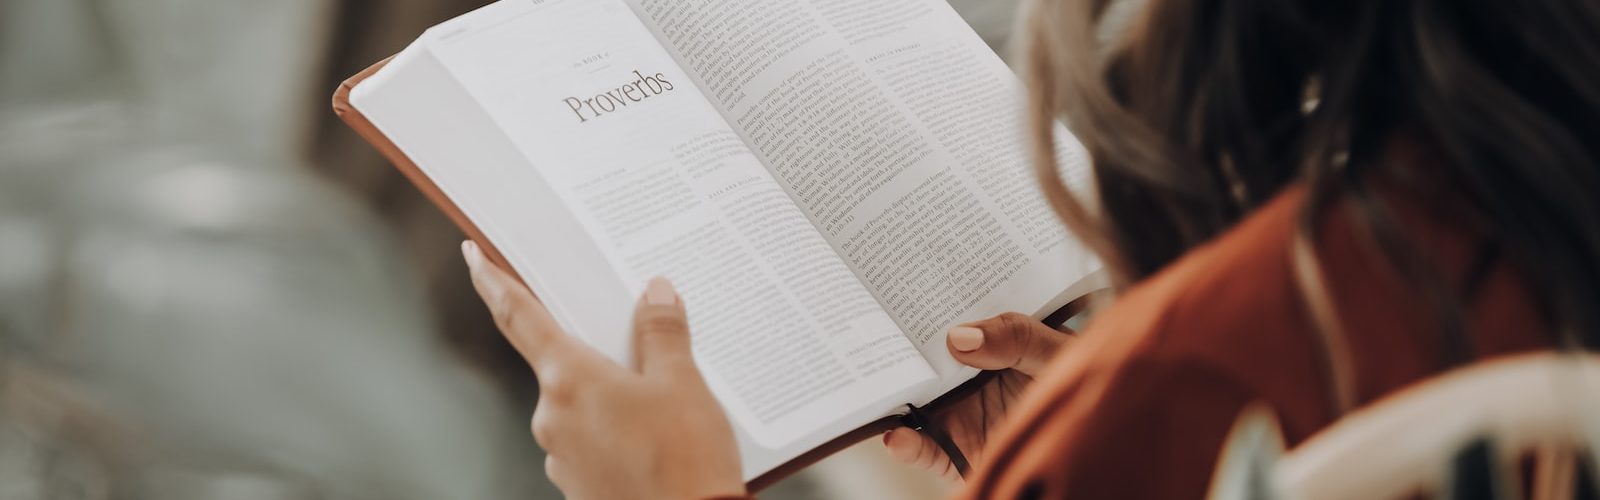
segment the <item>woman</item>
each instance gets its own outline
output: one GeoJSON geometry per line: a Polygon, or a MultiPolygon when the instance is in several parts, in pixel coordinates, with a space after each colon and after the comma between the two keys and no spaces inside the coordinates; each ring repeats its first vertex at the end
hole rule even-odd
{"type": "MultiPolygon", "coordinates": [[[[1483,358],[1547,348],[1590,349],[1600,346],[1600,168],[1600,3],[1583,1],[1363,0],[1332,2],[1309,0],[1147,0],[1126,32],[1105,46],[1094,39],[1108,0],[1040,0],[1031,19],[1027,63],[1039,172],[1048,197],[1066,223],[1107,261],[1121,294],[1076,341],[1015,315],[954,329],[948,345],[959,360],[1032,385],[1015,405],[999,390],[974,398],[946,422],[978,469],[961,494],[973,498],[1195,498],[1203,495],[1225,434],[1242,408],[1256,401],[1273,407],[1291,446],[1353,409],[1411,382],[1483,358]],[[1070,196],[1055,173],[1048,125],[1059,118],[1068,122],[1093,155],[1099,190],[1092,207],[1070,196]]],[[[636,310],[641,375],[604,362],[560,332],[526,292],[468,248],[476,282],[508,335],[539,372],[544,395],[534,421],[536,438],[550,450],[549,475],[571,495],[590,497],[702,498],[743,494],[730,430],[692,365],[681,304],[666,281],[653,282],[636,310]],[[644,409],[678,419],[623,422],[630,412],[644,409]],[[574,398],[565,380],[584,380],[584,398],[574,398]]],[[[895,455],[943,472],[948,460],[916,434],[900,430],[884,437],[895,455]]]]}

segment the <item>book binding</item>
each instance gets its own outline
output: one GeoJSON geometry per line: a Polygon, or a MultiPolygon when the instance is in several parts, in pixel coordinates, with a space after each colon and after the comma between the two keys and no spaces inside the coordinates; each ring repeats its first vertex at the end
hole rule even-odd
{"type": "MultiPolygon", "coordinates": [[[[903,426],[912,427],[938,443],[964,475],[970,467],[964,456],[943,427],[937,424],[937,418],[954,405],[982,388],[996,374],[985,372],[920,408],[908,404],[909,413],[884,417],[835,438],[755,478],[746,484],[749,492],[757,492],[833,454],[862,441],[903,426]]],[[[344,81],[332,96],[332,109],[352,130],[374,147],[389,161],[431,202],[447,215],[452,222],[481,247],[490,261],[521,280],[516,271],[493,244],[479,229],[409,157],[349,103],[352,89],[387,65],[391,58],[379,62],[344,81]]],[[[1071,302],[1047,318],[1045,323],[1055,327],[1085,309],[1091,297],[1085,296],[1071,302]]]]}

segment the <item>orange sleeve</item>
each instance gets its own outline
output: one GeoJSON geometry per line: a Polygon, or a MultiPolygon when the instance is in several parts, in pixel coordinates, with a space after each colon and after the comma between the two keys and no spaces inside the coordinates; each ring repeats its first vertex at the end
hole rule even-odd
{"type": "Polygon", "coordinates": [[[1174,499],[1204,498],[1219,450],[1239,411],[1253,399],[1244,386],[1219,371],[1196,363],[1141,357],[1121,363],[1094,363],[1090,369],[1074,374],[1066,373],[1066,383],[1045,396],[1049,399],[1028,407],[989,455],[991,459],[967,485],[959,498],[984,499],[1040,498],[1045,499],[1174,499]],[[1109,370],[1097,370],[1093,367],[1116,367],[1109,370]]]}

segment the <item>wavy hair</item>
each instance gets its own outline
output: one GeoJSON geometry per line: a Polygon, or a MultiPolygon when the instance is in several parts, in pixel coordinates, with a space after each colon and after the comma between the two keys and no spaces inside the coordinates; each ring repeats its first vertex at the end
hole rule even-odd
{"type": "Polygon", "coordinates": [[[1560,0],[1348,0],[1143,0],[1117,35],[1104,35],[1114,7],[1129,7],[1110,0],[1035,0],[1026,20],[1022,68],[1033,105],[1029,119],[1038,177],[1055,212],[1106,262],[1119,288],[1144,279],[1191,248],[1215,236],[1290,184],[1305,183],[1310,193],[1296,237],[1314,242],[1316,222],[1333,206],[1348,206],[1394,268],[1432,304],[1445,341],[1441,357],[1448,366],[1471,359],[1459,295],[1406,238],[1370,182],[1405,170],[1389,153],[1397,140],[1416,144],[1426,158],[1433,192],[1444,192],[1465,220],[1495,241],[1496,254],[1509,259],[1527,277],[1558,344],[1570,349],[1600,347],[1600,117],[1600,2],[1560,0]],[[1063,183],[1054,154],[1053,125],[1063,120],[1090,152],[1096,180],[1093,199],[1074,197],[1063,183]]]}

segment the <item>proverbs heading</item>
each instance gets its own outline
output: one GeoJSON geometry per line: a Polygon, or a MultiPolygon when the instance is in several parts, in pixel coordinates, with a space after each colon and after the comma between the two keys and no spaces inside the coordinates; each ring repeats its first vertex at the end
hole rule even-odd
{"type": "Polygon", "coordinates": [[[674,86],[662,73],[646,76],[636,69],[633,73],[637,79],[589,98],[567,97],[562,100],[579,119],[581,123],[618,111],[634,103],[674,90],[674,86]]]}

